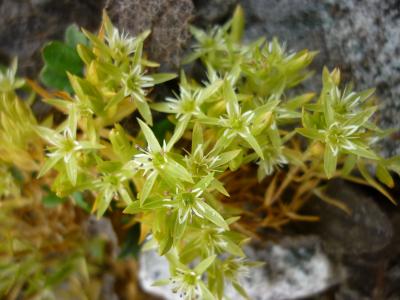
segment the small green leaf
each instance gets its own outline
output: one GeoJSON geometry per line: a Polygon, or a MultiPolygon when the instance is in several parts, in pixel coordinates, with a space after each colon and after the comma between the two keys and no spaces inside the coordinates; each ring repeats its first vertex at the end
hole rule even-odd
{"type": "Polygon", "coordinates": [[[167,279],[160,279],[162,280],[157,280],[154,282],[153,282],[152,286],[156,287],[159,286],[164,286],[169,284],[171,282],[167,279]]]}
{"type": "Polygon", "coordinates": [[[190,116],[185,116],[181,121],[180,119],[178,123],[176,126],[173,134],[170,140],[168,141],[167,146],[167,151],[170,151],[175,144],[183,135],[185,131],[190,120],[190,116]]]}
{"type": "Polygon", "coordinates": [[[194,189],[200,189],[201,191],[205,191],[214,179],[214,173],[209,173],[209,174],[201,179],[194,187],[194,189]]]}
{"type": "Polygon", "coordinates": [[[97,218],[98,218],[102,217],[109,206],[113,197],[113,193],[108,191],[104,193],[99,193],[99,194],[96,199],[97,209],[97,218]]]}
{"type": "Polygon", "coordinates": [[[194,125],[192,133],[192,142],[191,149],[192,147],[192,152],[194,152],[198,146],[202,146],[204,144],[203,135],[203,131],[201,126],[200,123],[196,122],[194,125]]]}
{"type": "Polygon", "coordinates": [[[77,47],[77,52],[82,61],[87,65],[91,65],[90,64],[95,58],[95,56],[91,50],[87,47],[82,44],[79,44],[77,47]]]}
{"type": "Polygon", "coordinates": [[[296,131],[297,132],[302,135],[308,138],[315,140],[321,140],[324,138],[324,134],[320,132],[316,129],[310,128],[297,128],[296,131]]]}
{"type": "MultiPolygon", "coordinates": [[[[158,171],[162,174],[163,179],[167,181],[167,177],[171,178],[172,180],[174,179],[178,179],[185,182],[193,182],[192,176],[186,169],[186,168],[172,159],[168,159],[168,160],[165,165],[164,169],[158,171]]],[[[176,185],[176,181],[175,184],[173,185],[176,185]]]]}
{"type": "Polygon", "coordinates": [[[331,178],[334,174],[336,170],[337,160],[337,154],[336,156],[329,145],[326,145],[325,147],[324,158],[324,167],[325,173],[328,178],[331,178]]]}
{"type": "Polygon", "coordinates": [[[214,209],[209,205],[207,203],[204,202],[200,204],[204,209],[204,217],[208,219],[209,221],[222,228],[226,230],[230,229],[229,228],[228,225],[222,216],[214,209]]]}
{"type": "Polygon", "coordinates": [[[216,255],[212,255],[202,261],[195,267],[194,271],[199,275],[204,273],[210,266],[214,261],[216,259],[216,255]]]}
{"type": "Polygon", "coordinates": [[[233,281],[232,284],[236,291],[245,299],[250,299],[250,298],[243,287],[237,282],[235,281],[233,281]]]}
{"type": "Polygon", "coordinates": [[[142,206],[150,194],[157,178],[157,173],[153,172],[147,179],[144,184],[143,188],[140,193],[140,206],[142,206]]]}
{"type": "Polygon", "coordinates": [[[395,184],[393,179],[389,172],[382,164],[378,164],[377,168],[376,169],[376,175],[380,182],[384,183],[387,186],[391,188],[393,188],[395,184]]]}
{"type": "Polygon", "coordinates": [[[351,172],[354,168],[357,162],[357,156],[353,155],[349,154],[351,155],[347,155],[347,156],[344,163],[342,170],[341,169],[342,175],[347,176],[351,174],[351,172]]]}
{"type": "Polygon", "coordinates": [[[135,103],[140,114],[143,117],[147,124],[148,124],[151,126],[153,122],[152,121],[152,116],[150,108],[145,98],[141,98],[141,100],[136,100],[135,103]]]}
{"type": "Polygon", "coordinates": [[[232,22],[230,35],[233,42],[237,43],[241,41],[243,35],[244,29],[244,13],[242,7],[238,5],[235,10],[232,18],[232,22]]]}
{"type": "Polygon", "coordinates": [[[71,155],[71,156],[68,162],[65,163],[66,171],[67,171],[67,175],[72,185],[75,186],[77,181],[78,169],[78,164],[76,159],[74,155],[71,155]]]}
{"type": "Polygon", "coordinates": [[[203,281],[199,281],[199,284],[202,295],[202,299],[205,300],[215,300],[215,298],[208,288],[206,286],[203,281]]]}
{"type": "Polygon", "coordinates": [[[397,204],[393,197],[388,193],[384,187],[383,187],[373,178],[372,177],[366,167],[363,161],[359,160],[357,164],[358,168],[361,174],[364,178],[371,186],[377,190],[393,203],[394,205],[398,205],[397,204]]]}
{"type": "Polygon", "coordinates": [[[220,239],[223,240],[226,246],[224,248],[225,250],[235,256],[244,257],[245,257],[245,254],[241,248],[242,247],[240,247],[230,239],[224,236],[220,239]]]}
{"type": "Polygon", "coordinates": [[[155,74],[148,75],[153,79],[153,83],[155,84],[159,84],[164,82],[169,81],[177,77],[177,75],[173,73],[159,73],[155,74]]]}
{"type": "Polygon", "coordinates": [[[231,161],[236,157],[239,155],[242,150],[240,149],[236,150],[234,150],[222,153],[218,155],[218,159],[219,158],[214,165],[215,167],[219,167],[229,163],[231,161]]]}
{"type": "Polygon", "coordinates": [[[240,134],[249,144],[257,154],[260,158],[264,159],[264,155],[262,150],[258,142],[254,136],[249,133],[245,132],[245,133],[240,134]]]}
{"type": "Polygon", "coordinates": [[[37,176],[39,178],[43,176],[45,174],[57,164],[61,158],[57,157],[54,156],[54,157],[47,158],[44,163],[37,176]]]}
{"type": "Polygon", "coordinates": [[[141,128],[142,131],[145,137],[149,147],[152,152],[159,152],[161,151],[161,147],[158,141],[153,132],[148,125],[139,119],[137,119],[141,128]]]}

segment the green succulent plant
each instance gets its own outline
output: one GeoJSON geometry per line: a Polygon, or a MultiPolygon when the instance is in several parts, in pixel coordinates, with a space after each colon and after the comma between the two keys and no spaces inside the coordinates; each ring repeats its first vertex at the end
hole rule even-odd
{"type": "MultiPolygon", "coordinates": [[[[150,32],[145,32],[137,37],[131,37],[115,28],[105,13],[99,35],[83,30],[88,42],[78,44],[77,52],[84,65],[83,74],[68,74],[71,90],[57,93],[42,93],[44,101],[68,115],[64,121],[56,125],[49,121],[38,124],[25,104],[19,101],[14,102],[15,91],[23,82],[14,78],[16,67],[0,75],[1,117],[0,134],[8,144],[0,147],[2,171],[7,172],[12,165],[21,168],[35,160],[26,152],[32,140],[38,141],[43,153],[47,143],[46,155],[37,160],[42,168],[31,167],[42,178],[53,177],[47,181],[58,197],[68,197],[81,193],[90,193],[93,197],[92,210],[100,217],[115,209],[120,209],[141,225],[141,236],[149,248],[154,247],[170,262],[171,278],[155,283],[161,285],[167,284],[184,299],[223,299],[226,285],[231,284],[244,298],[248,297],[241,284],[241,279],[249,274],[248,268],[260,265],[247,261],[242,247],[250,239],[235,227],[243,211],[233,209],[219,199],[230,196],[224,175],[242,173],[244,167],[258,168],[254,172],[260,183],[272,177],[271,187],[274,194],[267,191],[264,206],[273,203],[288,183],[283,181],[281,190],[274,187],[277,172],[287,172],[290,179],[293,170],[300,169],[318,178],[310,188],[323,198],[320,189],[327,180],[334,177],[366,182],[376,188],[394,202],[393,196],[368,172],[368,166],[375,167],[378,180],[391,188],[394,184],[390,171],[400,173],[399,157],[386,159],[380,157],[377,142],[385,133],[375,125],[373,115],[378,108],[373,104],[373,90],[354,92],[350,86],[340,90],[340,71],[323,69],[323,88],[318,98],[312,93],[300,94],[294,89],[313,74],[307,69],[316,53],[305,50],[296,53],[288,51],[275,39],[269,42],[262,39],[246,44],[241,42],[244,24],[243,13],[239,6],[230,22],[207,32],[193,27],[191,31],[197,41],[193,51],[184,62],[201,62],[207,76],[204,82],[188,79],[182,71],[178,91],[163,102],[151,103],[150,92],[159,84],[175,78],[175,74],[160,74],[153,71],[159,65],[146,58],[143,45],[150,32]],[[160,139],[156,132],[151,109],[167,114],[175,129],[160,139]],[[129,133],[119,123],[137,110],[140,116],[136,120],[140,132],[135,136],[129,133]],[[18,153],[8,151],[10,146],[18,148],[18,153]]],[[[2,176],[0,191],[4,196],[11,191],[10,177],[2,176]]],[[[283,205],[277,209],[285,210],[283,205]]]]}

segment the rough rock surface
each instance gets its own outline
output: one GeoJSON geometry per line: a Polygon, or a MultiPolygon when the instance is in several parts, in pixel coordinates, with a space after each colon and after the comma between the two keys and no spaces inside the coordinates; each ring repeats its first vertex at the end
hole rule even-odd
{"type": "Polygon", "coordinates": [[[193,5],[191,0],[182,0],[178,1],[170,0],[150,0],[146,1],[136,0],[108,0],[106,6],[111,18],[118,27],[133,35],[137,35],[150,28],[152,32],[146,45],[150,58],[160,63],[163,70],[172,69],[179,65],[182,51],[190,37],[188,29],[190,20],[192,16],[193,5]]]}
{"type": "MultiPolygon", "coordinates": [[[[263,267],[251,269],[251,276],[243,279],[242,284],[248,293],[251,299],[260,300],[283,300],[296,299],[312,295],[318,293],[343,280],[345,273],[341,268],[333,264],[322,250],[320,246],[319,239],[312,236],[305,237],[287,238],[278,243],[270,243],[261,248],[253,247],[249,247],[245,250],[250,260],[261,261],[265,261],[266,265],[263,267]]],[[[164,287],[155,287],[151,285],[155,280],[169,278],[168,264],[165,258],[161,257],[154,251],[143,252],[140,258],[140,267],[139,278],[143,288],[147,292],[161,296],[165,299],[172,300],[176,299],[176,295],[171,292],[168,286],[164,287]]],[[[226,295],[228,299],[238,299],[242,298],[231,288],[228,288],[226,295]]]]}
{"type": "Polygon", "coordinates": [[[18,56],[19,62],[19,71],[21,75],[27,76],[36,77],[42,65],[40,50],[47,41],[57,39],[63,39],[64,32],[67,26],[74,23],[89,29],[94,30],[98,26],[101,16],[101,11],[103,4],[103,0],[83,0],[79,1],[65,0],[1,0],[0,5],[0,63],[5,64],[14,56],[18,56]]]}
{"type": "Polygon", "coordinates": [[[373,196],[360,188],[341,180],[334,180],[329,183],[325,193],[333,198],[338,200],[345,204],[349,210],[348,213],[317,198],[313,199],[304,209],[305,213],[319,216],[320,220],[317,227],[314,223],[298,223],[301,228],[300,232],[305,232],[319,235],[327,252],[338,254],[357,255],[368,253],[375,253],[386,247],[391,241],[393,237],[393,228],[388,217],[374,200],[373,196]]]}

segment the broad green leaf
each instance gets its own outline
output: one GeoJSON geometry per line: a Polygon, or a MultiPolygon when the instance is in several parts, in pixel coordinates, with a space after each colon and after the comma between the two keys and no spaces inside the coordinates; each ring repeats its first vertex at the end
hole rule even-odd
{"type": "Polygon", "coordinates": [[[45,65],[40,74],[40,79],[46,86],[71,92],[71,87],[66,73],[68,72],[72,74],[82,74],[83,68],[83,63],[75,49],[59,41],[55,41],[47,43],[42,52],[45,65]]]}
{"type": "Polygon", "coordinates": [[[45,65],[40,72],[39,76],[40,80],[45,86],[59,90],[63,90],[68,92],[72,92],[72,88],[66,73],[64,70],[59,70],[49,67],[51,66],[45,65]]]}
{"type": "Polygon", "coordinates": [[[88,45],[88,41],[84,34],[81,32],[76,24],[72,24],[67,27],[67,28],[65,32],[65,43],[70,47],[74,49],[78,44],[87,45],[88,45]]]}
{"type": "Polygon", "coordinates": [[[57,41],[53,41],[48,43],[43,50],[43,58],[46,64],[51,68],[55,70],[60,71],[69,72],[73,74],[81,74],[83,66],[82,62],[79,56],[75,50],[61,42],[57,41]]]}

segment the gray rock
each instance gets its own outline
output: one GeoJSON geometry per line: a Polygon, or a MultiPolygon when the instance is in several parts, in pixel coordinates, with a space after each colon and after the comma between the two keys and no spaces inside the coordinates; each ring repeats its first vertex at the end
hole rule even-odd
{"type": "MultiPolygon", "coordinates": [[[[247,291],[251,299],[266,300],[270,300],[297,299],[316,294],[340,282],[345,278],[345,274],[341,267],[333,264],[322,250],[318,238],[310,236],[308,237],[286,238],[278,243],[269,243],[264,247],[258,247],[252,246],[245,249],[250,260],[261,261],[267,262],[265,267],[255,268],[251,270],[251,276],[242,280],[242,285],[247,291]]],[[[169,277],[168,264],[165,258],[161,257],[154,251],[149,251],[141,254],[140,259],[140,264],[139,279],[142,286],[145,291],[167,299],[176,299],[176,295],[171,292],[168,287],[153,287],[152,283],[156,280],[169,277]]],[[[229,286],[226,292],[227,299],[240,299],[240,296],[229,286]]]]}
{"type": "Polygon", "coordinates": [[[322,219],[318,223],[300,224],[292,224],[293,228],[297,228],[297,233],[318,235],[321,240],[324,251],[332,258],[345,268],[348,278],[338,286],[332,294],[335,300],[351,300],[388,299],[393,295],[399,295],[400,277],[398,276],[400,251],[399,228],[400,220],[398,210],[387,199],[380,199],[376,192],[338,180],[335,180],[329,183],[326,191],[329,196],[341,201],[348,206],[351,212],[349,214],[317,198],[308,203],[304,209],[303,213],[317,215],[322,219]],[[376,200],[382,201],[379,207],[376,200]]]}
{"type": "Polygon", "coordinates": [[[334,180],[328,183],[326,194],[335,199],[340,201],[348,207],[351,213],[349,213],[317,198],[312,200],[305,208],[305,213],[319,216],[321,220],[317,223],[299,224],[300,232],[305,232],[319,235],[325,248],[331,253],[339,254],[356,255],[378,252],[384,248],[391,242],[393,235],[393,229],[388,217],[375,202],[372,196],[363,190],[341,180],[334,180]]]}
{"type": "Polygon", "coordinates": [[[195,17],[194,21],[197,26],[207,27],[222,22],[231,17],[231,13],[237,3],[237,0],[210,0],[206,1],[202,0],[193,0],[196,9],[195,12],[195,17]]]}
{"type": "Polygon", "coordinates": [[[19,60],[19,71],[21,75],[28,76],[36,78],[42,65],[40,50],[47,41],[57,39],[63,39],[64,32],[67,26],[72,23],[76,23],[80,26],[93,30],[98,26],[101,16],[102,0],[84,0],[80,1],[60,0],[4,0],[0,2],[0,63],[7,64],[12,57],[18,56],[19,60]]]}
{"type": "Polygon", "coordinates": [[[193,10],[193,5],[191,0],[182,0],[178,1],[168,0],[150,0],[146,1],[136,0],[108,0],[106,6],[111,18],[119,28],[135,36],[149,29],[153,32],[146,42],[146,48],[151,59],[160,63],[162,70],[176,69],[180,62],[182,53],[190,37],[188,29],[193,10]]]}

